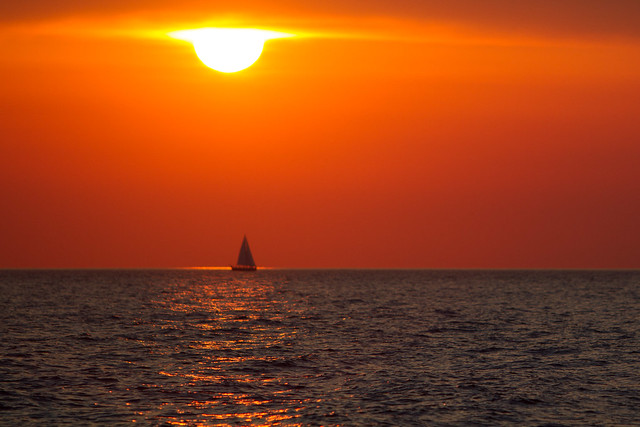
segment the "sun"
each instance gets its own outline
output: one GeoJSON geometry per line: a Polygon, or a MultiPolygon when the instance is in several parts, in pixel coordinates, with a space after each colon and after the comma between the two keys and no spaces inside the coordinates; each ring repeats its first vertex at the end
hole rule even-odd
{"type": "Polygon", "coordinates": [[[196,29],[176,31],[168,34],[174,38],[191,42],[199,59],[207,66],[215,70],[225,73],[232,73],[243,70],[255,63],[262,53],[265,41],[278,38],[292,37],[292,34],[266,30],[234,28],[201,28],[196,29]]]}

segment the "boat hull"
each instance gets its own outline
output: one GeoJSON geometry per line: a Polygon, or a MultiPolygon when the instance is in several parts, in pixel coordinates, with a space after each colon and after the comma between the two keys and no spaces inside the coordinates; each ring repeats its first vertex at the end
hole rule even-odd
{"type": "Polygon", "coordinates": [[[253,271],[257,270],[257,268],[254,264],[254,266],[248,265],[232,265],[231,268],[234,271],[253,271]]]}

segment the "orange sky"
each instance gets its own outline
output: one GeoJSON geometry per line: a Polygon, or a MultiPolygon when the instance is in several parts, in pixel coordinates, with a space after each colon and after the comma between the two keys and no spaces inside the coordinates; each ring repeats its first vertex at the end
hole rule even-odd
{"type": "Polygon", "coordinates": [[[243,235],[247,233],[258,264],[277,267],[576,268],[640,268],[640,5],[639,1],[450,1],[329,1],[315,7],[291,1],[156,1],[47,1],[0,5],[0,201],[0,268],[44,267],[163,267],[233,264],[243,235]],[[204,26],[254,27],[295,33],[302,37],[268,41],[259,62],[241,73],[223,74],[204,67],[188,43],[165,36],[170,31],[204,26]]]}

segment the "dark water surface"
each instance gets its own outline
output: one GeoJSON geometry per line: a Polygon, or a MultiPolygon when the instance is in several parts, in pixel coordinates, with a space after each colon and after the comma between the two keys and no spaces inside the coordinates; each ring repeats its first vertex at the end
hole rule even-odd
{"type": "Polygon", "coordinates": [[[0,423],[4,425],[41,424],[137,423],[161,425],[640,425],[640,272],[582,271],[298,271],[268,270],[249,273],[210,270],[110,271],[0,271],[0,423]]]}

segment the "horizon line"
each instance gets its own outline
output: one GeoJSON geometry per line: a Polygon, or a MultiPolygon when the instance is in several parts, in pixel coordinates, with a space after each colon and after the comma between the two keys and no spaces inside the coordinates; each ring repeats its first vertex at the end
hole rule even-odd
{"type": "MultiPolygon", "coordinates": [[[[395,270],[399,271],[406,270],[457,271],[640,271],[640,267],[262,267],[258,266],[256,271],[287,270],[395,270]]],[[[159,270],[175,270],[232,271],[231,266],[199,266],[177,267],[171,267],[0,267],[0,271],[25,271],[29,270],[50,271],[92,270],[96,271],[103,270],[138,270],[142,271],[159,270]]]]}

